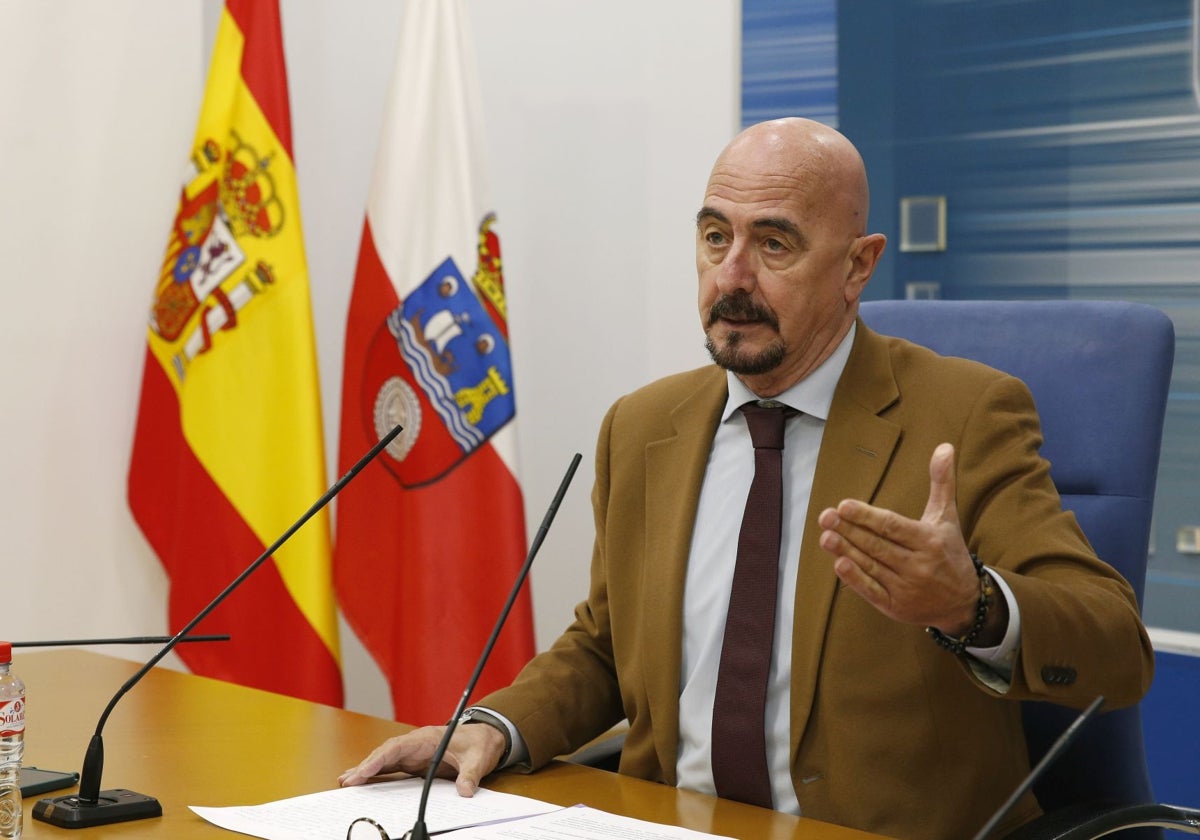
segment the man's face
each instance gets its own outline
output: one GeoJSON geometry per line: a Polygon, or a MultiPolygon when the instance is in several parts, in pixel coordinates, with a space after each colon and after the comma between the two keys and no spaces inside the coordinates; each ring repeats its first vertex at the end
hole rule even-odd
{"type": "Polygon", "coordinates": [[[733,155],[718,162],[709,181],[704,204],[697,218],[697,267],[699,279],[699,310],[711,355],[718,364],[738,374],[761,396],[777,394],[809,374],[834,350],[854,317],[862,283],[852,278],[857,240],[835,196],[831,201],[821,173],[800,167],[779,166],[775,160],[745,160],[733,155]]]}

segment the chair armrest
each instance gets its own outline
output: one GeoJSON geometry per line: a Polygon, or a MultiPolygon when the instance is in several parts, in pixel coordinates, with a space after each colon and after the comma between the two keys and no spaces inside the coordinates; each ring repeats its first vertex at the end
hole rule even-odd
{"type": "Polygon", "coordinates": [[[627,727],[622,726],[609,731],[563,759],[568,762],[614,772],[618,769],[621,753],[626,734],[627,727]]]}
{"type": "Polygon", "coordinates": [[[1151,803],[1130,805],[1096,803],[1062,809],[1044,815],[1006,836],[1004,840],[1094,840],[1124,829],[1135,828],[1164,828],[1200,836],[1200,810],[1177,806],[1151,803]]]}

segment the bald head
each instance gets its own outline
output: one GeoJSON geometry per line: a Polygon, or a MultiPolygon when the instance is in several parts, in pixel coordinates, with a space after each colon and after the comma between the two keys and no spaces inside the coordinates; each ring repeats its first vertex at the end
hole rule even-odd
{"type": "Polygon", "coordinates": [[[710,353],[716,362],[736,374],[756,395],[773,397],[810,374],[831,355],[853,326],[861,294],[875,267],[887,239],[881,234],[866,234],[869,197],[864,164],[855,147],[839,132],[811,120],[792,118],[757,124],[740,133],[720,154],[708,179],[703,206],[697,215],[697,262],[700,315],[710,353]]]}
{"type": "Polygon", "coordinates": [[[756,124],[745,129],[728,144],[714,164],[710,181],[731,178],[742,180],[757,179],[762,183],[800,191],[810,212],[836,215],[829,220],[845,224],[848,235],[859,236],[865,234],[869,205],[869,190],[864,164],[858,151],[844,135],[821,123],[804,118],[790,117],[756,124]]]}

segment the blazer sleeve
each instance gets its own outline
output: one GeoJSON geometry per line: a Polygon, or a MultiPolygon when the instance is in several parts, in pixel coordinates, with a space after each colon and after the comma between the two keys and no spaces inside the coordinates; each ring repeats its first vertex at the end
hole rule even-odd
{"type": "MultiPolygon", "coordinates": [[[[548,650],[538,655],[525,666],[511,685],[479,700],[477,704],[501,712],[517,727],[528,749],[530,769],[537,769],[557,756],[574,751],[624,718],[615,670],[608,606],[605,539],[602,517],[597,516],[588,598],[576,607],[574,621],[548,650]]],[[[619,402],[610,409],[601,426],[595,461],[595,481],[592,492],[593,510],[604,511],[609,491],[609,440],[619,402]]]]}
{"type": "Polygon", "coordinates": [[[1135,704],[1148,689],[1153,675],[1153,652],[1131,588],[1120,574],[1096,557],[1071,512],[1065,511],[1050,475],[1050,465],[1038,452],[1043,437],[1031,393],[1020,380],[1003,375],[982,391],[969,412],[959,441],[957,467],[959,514],[969,549],[1006,580],[1020,609],[1022,637],[1008,697],[1043,700],[1081,708],[1103,693],[1110,708],[1135,704]]]}

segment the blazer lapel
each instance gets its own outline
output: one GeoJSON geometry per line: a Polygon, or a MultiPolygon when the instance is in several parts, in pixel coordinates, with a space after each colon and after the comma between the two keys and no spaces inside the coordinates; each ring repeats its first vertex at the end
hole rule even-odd
{"type": "Polygon", "coordinates": [[[899,397],[885,340],[874,334],[859,319],[854,345],[835,392],[822,438],[804,532],[798,574],[793,635],[790,724],[792,761],[794,765],[812,707],[828,620],[839,581],[832,570],[832,562],[818,542],[821,529],[815,520],[820,511],[848,498],[872,500],[901,435],[899,427],[878,415],[899,397]]]}
{"type": "Polygon", "coordinates": [[[648,442],[645,447],[646,485],[645,591],[669,593],[669,609],[644,611],[642,637],[657,650],[654,661],[661,666],[644,676],[659,762],[669,783],[674,784],[679,722],[679,680],[682,646],[682,605],[688,556],[698,502],[712,442],[728,394],[723,370],[713,367],[711,376],[705,378],[695,392],[670,411],[675,434],[648,442]]]}

